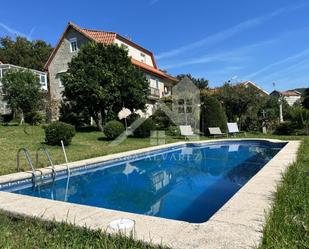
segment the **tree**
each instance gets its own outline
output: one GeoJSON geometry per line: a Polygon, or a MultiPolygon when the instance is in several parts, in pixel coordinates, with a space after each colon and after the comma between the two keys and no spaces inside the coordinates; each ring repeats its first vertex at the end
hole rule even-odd
{"type": "Polygon", "coordinates": [[[188,77],[199,89],[203,89],[208,88],[208,83],[209,83],[207,79],[203,78],[196,78],[194,77],[190,74],[181,74],[176,77],[180,80],[181,80],[186,77],[188,77]]]}
{"type": "Polygon", "coordinates": [[[303,107],[309,110],[309,88],[306,88],[305,92],[304,90],[303,98],[304,96],[302,103],[303,107]]]}
{"type": "Polygon", "coordinates": [[[223,87],[219,88],[218,93],[217,91],[216,96],[223,105],[224,107],[229,121],[239,121],[240,125],[242,125],[243,120],[245,116],[251,113],[252,116],[253,112],[252,111],[257,107],[262,98],[256,89],[239,84],[237,85],[233,85],[226,83],[223,87]]]}
{"type": "Polygon", "coordinates": [[[41,84],[40,86],[39,78],[33,73],[29,70],[21,70],[11,69],[6,72],[2,79],[4,98],[8,103],[8,104],[13,111],[16,112],[20,111],[22,114],[22,121],[23,119],[23,115],[27,114],[32,113],[38,110],[42,103],[43,97],[44,95],[41,89],[41,84]]]}
{"type": "Polygon", "coordinates": [[[201,102],[201,115],[200,122],[201,120],[200,128],[202,132],[206,135],[210,134],[209,133],[208,128],[211,127],[220,127],[220,128],[222,132],[226,132],[227,130],[227,121],[226,116],[222,107],[220,103],[215,97],[206,95],[202,95],[201,102]]]}
{"type": "Polygon", "coordinates": [[[149,93],[149,84],[142,71],[131,63],[130,59],[126,50],[114,44],[108,45],[93,43],[88,43],[82,47],[77,56],[73,58],[69,65],[69,69],[62,79],[64,87],[63,95],[66,101],[75,106],[79,111],[83,110],[91,115],[96,123],[99,129],[103,130],[102,123],[109,120],[116,119],[118,112],[124,107],[129,108],[132,112],[137,109],[144,109],[147,102],[147,97],[149,93]]]}
{"type": "Polygon", "coordinates": [[[47,44],[42,40],[30,41],[23,37],[18,36],[14,41],[10,37],[6,37],[0,38],[0,60],[4,63],[17,65],[23,67],[39,70],[43,70],[44,65],[46,62],[52,51],[51,45],[47,44]]]}

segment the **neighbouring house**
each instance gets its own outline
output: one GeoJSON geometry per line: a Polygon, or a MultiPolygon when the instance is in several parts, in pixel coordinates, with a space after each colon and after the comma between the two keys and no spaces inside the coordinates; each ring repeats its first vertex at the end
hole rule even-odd
{"type": "MultiPolygon", "coordinates": [[[[255,83],[251,81],[243,81],[245,82],[241,82],[239,83],[233,84],[233,86],[242,85],[246,87],[247,89],[247,87],[251,87],[256,90],[259,94],[259,95],[263,96],[267,96],[270,94],[264,90],[255,83]]],[[[220,87],[218,87],[216,88],[208,89],[208,92],[211,94],[215,94],[219,91],[220,87]]]]}
{"type": "Polygon", "coordinates": [[[246,87],[251,87],[257,90],[258,93],[262,96],[267,96],[270,94],[264,90],[255,83],[251,81],[244,81],[246,82],[238,83],[244,85],[246,87]]]}
{"type": "Polygon", "coordinates": [[[301,93],[299,91],[295,90],[280,91],[274,90],[270,95],[272,96],[281,97],[285,99],[290,106],[291,106],[296,102],[301,99],[301,93]]]}
{"type": "Polygon", "coordinates": [[[50,115],[51,120],[57,120],[59,117],[59,109],[62,97],[63,86],[61,81],[61,77],[68,69],[68,64],[78,52],[81,45],[90,42],[94,42],[106,44],[117,44],[120,46],[124,47],[128,50],[128,54],[131,59],[132,64],[140,68],[144,72],[146,77],[149,81],[150,95],[148,99],[147,109],[145,113],[145,117],[151,115],[155,109],[158,101],[161,97],[170,95],[172,87],[179,81],[158,68],[153,54],[152,52],[124,37],[116,33],[88,29],[82,28],[70,22],[67,26],[64,32],[46,64],[44,69],[47,71],[49,80],[48,90],[52,108],[50,115]]]}
{"type": "Polygon", "coordinates": [[[11,113],[11,109],[8,107],[7,103],[4,99],[4,95],[2,89],[2,85],[1,80],[7,71],[10,70],[14,69],[19,70],[28,70],[32,71],[35,75],[37,75],[40,81],[41,87],[43,90],[47,91],[47,76],[45,72],[40,71],[32,69],[30,69],[14,65],[10,64],[3,64],[0,60],[0,114],[9,114],[11,113]]]}

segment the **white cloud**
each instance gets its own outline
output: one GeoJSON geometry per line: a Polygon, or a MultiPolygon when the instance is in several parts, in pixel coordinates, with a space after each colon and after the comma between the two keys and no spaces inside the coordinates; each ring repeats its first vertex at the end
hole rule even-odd
{"type": "MultiPolygon", "coordinates": [[[[155,57],[159,60],[173,57],[185,52],[192,50],[199,47],[205,46],[209,46],[214,45],[227,39],[241,32],[257,26],[279,15],[293,11],[303,7],[308,4],[288,6],[288,7],[281,8],[270,13],[266,15],[251,19],[240,23],[230,28],[214,34],[207,37],[198,41],[192,43],[172,50],[160,53],[155,57]]],[[[152,0],[157,1],[159,0],[152,0]]]]}
{"type": "Polygon", "coordinates": [[[0,23],[0,27],[4,29],[6,31],[12,35],[16,36],[20,36],[25,37],[29,40],[31,40],[31,37],[34,31],[34,29],[33,27],[28,35],[13,28],[12,28],[1,22],[0,23]]]}
{"type": "MultiPolygon", "coordinates": [[[[190,65],[201,64],[209,63],[214,62],[225,62],[229,63],[242,62],[248,59],[248,55],[247,54],[254,49],[268,45],[272,44],[272,43],[277,40],[268,40],[264,41],[255,43],[235,49],[235,50],[213,54],[209,54],[194,58],[190,59],[182,60],[180,62],[176,62],[160,66],[166,70],[171,69],[178,68],[190,65]]],[[[236,67],[236,64],[232,66],[236,67]]]]}
{"type": "Polygon", "coordinates": [[[151,0],[150,5],[153,5],[159,2],[161,0],[151,0]]]}
{"type": "MultiPolygon", "coordinates": [[[[278,61],[268,65],[261,69],[257,71],[246,76],[248,79],[252,79],[257,77],[259,75],[265,73],[270,70],[278,66],[286,64],[291,63],[294,61],[299,62],[299,59],[303,57],[308,57],[309,55],[309,49],[306,49],[294,55],[290,56],[278,61]]],[[[273,74],[268,74],[271,75],[273,74]]],[[[284,68],[283,70],[285,70],[284,68]]]]}

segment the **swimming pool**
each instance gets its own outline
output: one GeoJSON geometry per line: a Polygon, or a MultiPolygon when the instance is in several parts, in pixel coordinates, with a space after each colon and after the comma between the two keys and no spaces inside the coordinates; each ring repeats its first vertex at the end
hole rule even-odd
{"type": "Polygon", "coordinates": [[[274,143],[263,141],[228,141],[199,144],[190,143],[149,152],[136,154],[72,170],[69,179],[65,172],[58,173],[55,182],[35,188],[28,181],[8,186],[3,186],[0,190],[38,197],[51,199],[92,206],[129,212],[195,223],[201,223],[206,221],[221,207],[285,145],[285,143],[274,143]]]}

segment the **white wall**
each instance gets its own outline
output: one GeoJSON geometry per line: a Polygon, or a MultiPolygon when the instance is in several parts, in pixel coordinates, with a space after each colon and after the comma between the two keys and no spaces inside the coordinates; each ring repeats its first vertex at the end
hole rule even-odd
{"type": "Polygon", "coordinates": [[[148,79],[150,87],[159,89],[160,94],[160,98],[164,96],[169,96],[171,93],[171,87],[169,87],[169,84],[168,84],[162,79],[153,75],[149,74],[146,73],[146,78],[148,79]],[[167,87],[169,92],[167,94],[165,91],[165,86],[167,87]],[[158,81],[158,86],[157,84],[158,81]]]}
{"type": "Polygon", "coordinates": [[[128,49],[128,55],[136,60],[141,61],[142,61],[142,57],[141,54],[144,54],[145,56],[145,61],[144,63],[150,66],[154,67],[152,59],[150,55],[124,42],[117,39],[114,42],[120,46],[124,44],[128,49]]]}
{"type": "Polygon", "coordinates": [[[291,106],[302,97],[298,96],[286,96],[284,97],[288,104],[291,106]]]}

